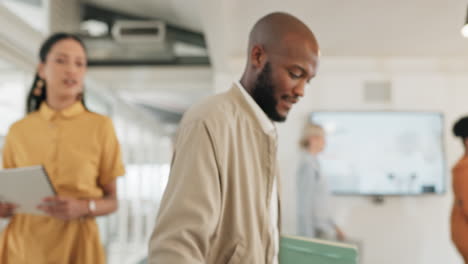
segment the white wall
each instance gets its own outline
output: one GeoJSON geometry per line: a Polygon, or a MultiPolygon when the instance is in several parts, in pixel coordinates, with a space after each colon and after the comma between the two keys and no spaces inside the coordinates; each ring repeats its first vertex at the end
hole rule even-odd
{"type": "Polygon", "coordinates": [[[447,192],[443,195],[386,198],[382,205],[375,205],[367,198],[354,196],[333,198],[335,218],[349,237],[362,242],[362,264],[419,264],[462,263],[450,240],[449,218],[452,200],[452,194],[449,170],[462,154],[461,144],[451,135],[451,126],[458,117],[468,112],[468,68],[464,61],[427,59],[391,59],[322,58],[322,64],[318,74],[306,91],[306,96],[295,106],[286,123],[279,125],[279,158],[282,171],[283,193],[282,197],[283,227],[284,233],[295,233],[295,188],[294,175],[299,152],[296,143],[307,115],[314,110],[345,110],[349,109],[364,110],[421,110],[440,111],[445,114],[445,138],[448,166],[447,192]],[[391,80],[393,85],[392,103],[384,105],[367,105],[362,98],[363,82],[369,80],[391,80]]]}
{"type": "Polygon", "coordinates": [[[32,81],[30,76],[31,74],[15,69],[8,69],[2,70],[0,68],[0,138],[0,151],[2,148],[3,143],[1,137],[6,135],[9,128],[12,123],[24,116],[26,99],[27,93],[27,89],[32,81]]]}

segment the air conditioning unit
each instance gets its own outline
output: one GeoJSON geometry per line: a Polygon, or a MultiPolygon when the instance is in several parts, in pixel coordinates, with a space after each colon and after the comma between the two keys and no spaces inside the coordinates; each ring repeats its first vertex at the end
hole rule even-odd
{"type": "Polygon", "coordinates": [[[153,20],[141,21],[137,21],[117,20],[114,24],[112,28],[112,35],[115,40],[119,42],[164,42],[166,37],[166,26],[164,22],[160,21],[153,20]]]}

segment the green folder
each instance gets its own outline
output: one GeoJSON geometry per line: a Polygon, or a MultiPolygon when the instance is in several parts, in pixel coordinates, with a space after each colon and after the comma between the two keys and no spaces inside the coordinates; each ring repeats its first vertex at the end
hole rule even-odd
{"type": "Polygon", "coordinates": [[[280,242],[280,264],[357,264],[357,249],[355,246],[343,243],[300,237],[288,236],[282,236],[280,242]]]}

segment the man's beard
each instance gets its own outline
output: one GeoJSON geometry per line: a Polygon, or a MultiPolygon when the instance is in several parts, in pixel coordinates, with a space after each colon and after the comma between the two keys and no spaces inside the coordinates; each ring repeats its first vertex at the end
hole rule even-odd
{"type": "Polygon", "coordinates": [[[254,85],[252,93],[252,97],[269,118],[274,121],[278,122],[282,122],[286,120],[286,116],[281,116],[278,112],[276,107],[278,103],[274,96],[274,92],[275,88],[272,82],[271,73],[271,66],[269,62],[267,62],[264,67],[262,71],[259,75],[254,85]]]}

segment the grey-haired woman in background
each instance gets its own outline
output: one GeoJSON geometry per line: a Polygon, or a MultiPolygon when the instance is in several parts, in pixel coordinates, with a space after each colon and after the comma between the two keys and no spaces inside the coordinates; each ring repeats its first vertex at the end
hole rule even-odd
{"type": "Polygon", "coordinates": [[[322,152],[325,146],[325,131],[320,125],[307,123],[305,127],[300,141],[300,145],[302,150],[302,155],[297,173],[297,234],[300,236],[328,239],[344,240],[345,236],[339,227],[333,222],[329,209],[329,190],[327,184],[326,178],[322,173],[317,155],[322,152]]]}

